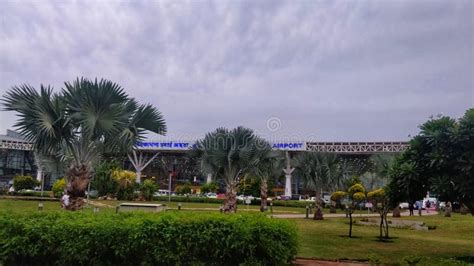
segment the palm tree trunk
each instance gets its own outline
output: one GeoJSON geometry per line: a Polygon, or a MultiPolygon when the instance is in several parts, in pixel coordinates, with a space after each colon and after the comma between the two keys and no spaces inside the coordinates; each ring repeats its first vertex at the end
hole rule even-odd
{"type": "Polygon", "coordinates": [[[236,181],[232,181],[226,184],[226,189],[224,207],[224,211],[227,212],[235,213],[237,210],[237,183],[236,181]]]}
{"type": "Polygon", "coordinates": [[[268,194],[267,196],[268,187],[268,183],[266,178],[263,178],[261,181],[260,191],[261,197],[261,203],[260,210],[261,212],[265,212],[267,209],[267,202],[268,194]]]}
{"type": "Polygon", "coordinates": [[[323,220],[323,215],[321,203],[321,196],[319,192],[317,191],[316,190],[315,205],[316,208],[313,219],[316,220],[323,220]]]}
{"type": "Polygon", "coordinates": [[[385,218],[384,217],[385,225],[385,238],[388,239],[389,237],[389,226],[387,218],[387,213],[384,214],[385,218]]]}
{"type": "Polygon", "coordinates": [[[87,188],[90,181],[92,172],[90,167],[84,163],[78,164],[73,163],[66,171],[67,177],[67,185],[66,190],[69,197],[69,204],[65,205],[65,209],[74,211],[82,208],[84,204],[84,199],[87,188]]]}

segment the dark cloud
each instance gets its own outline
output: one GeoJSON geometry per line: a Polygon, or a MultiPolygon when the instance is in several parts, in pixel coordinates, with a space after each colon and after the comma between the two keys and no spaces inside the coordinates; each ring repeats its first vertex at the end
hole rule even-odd
{"type": "MultiPolygon", "coordinates": [[[[155,103],[165,115],[171,136],[197,137],[217,127],[243,125],[253,128],[266,137],[332,140],[403,140],[417,132],[417,126],[431,116],[441,113],[459,117],[468,108],[474,106],[473,1],[217,1],[213,2],[193,1],[142,1],[120,2],[108,0],[76,2],[52,1],[20,2],[0,1],[0,93],[18,83],[28,83],[37,86],[41,83],[51,84],[60,89],[63,82],[80,76],[108,78],[119,83],[140,101],[155,103]],[[281,128],[275,132],[267,130],[267,119],[277,117],[281,122],[281,128]]],[[[0,131],[10,128],[14,121],[13,113],[0,112],[0,131]]]]}

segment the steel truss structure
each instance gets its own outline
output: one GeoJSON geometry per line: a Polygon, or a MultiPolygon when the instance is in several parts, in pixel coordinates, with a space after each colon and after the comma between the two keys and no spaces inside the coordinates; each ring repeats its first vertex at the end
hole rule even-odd
{"type": "Polygon", "coordinates": [[[27,142],[15,141],[1,140],[0,143],[0,149],[4,149],[23,150],[32,150],[33,145],[31,143],[27,142]]]}
{"type": "MultiPolygon", "coordinates": [[[[400,153],[406,150],[409,146],[408,142],[306,142],[306,151],[323,152],[333,153],[350,154],[362,154],[385,153],[400,153]]],[[[27,142],[4,140],[0,140],[0,149],[28,150],[32,150],[32,144],[27,142]]]]}
{"type": "Polygon", "coordinates": [[[408,142],[310,142],[306,143],[308,151],[321,152],[335,153],[350,154],[362,154],[385,153],[400,153],[404,151],[408,148],[409,144],[408,142]]]}

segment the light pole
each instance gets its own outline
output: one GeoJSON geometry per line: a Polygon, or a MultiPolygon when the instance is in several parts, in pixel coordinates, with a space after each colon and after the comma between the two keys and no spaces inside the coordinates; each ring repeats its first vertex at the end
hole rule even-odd
{"type": "Polygon", "coordinates": [[[171,195],[172,181],[172,177],[175,175],[176,171],[176,166],[177,162],[176,158],[175,158],[172,164],[172,171],[169,171],[169,184],[168,189],[169,187],[168,191],[169,195],[169,202],[171,202],[171,195]]]}

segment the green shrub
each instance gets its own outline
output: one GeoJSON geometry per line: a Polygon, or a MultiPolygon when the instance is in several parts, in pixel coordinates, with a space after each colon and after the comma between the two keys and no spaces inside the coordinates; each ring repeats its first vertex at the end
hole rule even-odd
{"type": "Polygon", "coordinates": [[[182,195],[191,194],[192,192],[191,186],[189,185],[192,185],[188,182],[183,185],[177,187],[177,193],[182,195]]]}
{"type": "Polygon", "coordinates": [[[146,180],[140,185],[140,192],[144,199],[149,201],[153,199],[153,195],[158,189],[157,185],[156,184],[153,180],[148,180],[150,179],[146,180]]]}
{"type": "Polygon", "coordinates": [[[52,189],[54,197],[60,198],[63,194],[66,187],[66,182],[64,178],[63,178],[56,180],[53,185],[52,188],[52,189]]]}
{"type": "Polygon", "coordinates": [[[92,181],[91,188],[98,191],[98,196],[103,196],[112,195],[116,193],[118,189],[118,182],[114,179],[113,175],[114,171],[120,170],[120,164],[116,161],[112,161],[106,161],[102,162],[98,165],[96,170],[95,175],[92,181]]]}
{"type": "Polygon", "coordinates": [[[0,213],[0,265],[41,265],[46,264],[69,265],[197,265],[235,265],[244,264],[280,265],[289,263],[297,253],[297,235],[296,227],[288,221],[269,218],[262,215],[239,215],[188,213],[174,213],[152,214],[138,213],[100,214],[73,212],[38,213],[30,214],[0,213]]]}
{"type": "Polygon", "coordinates": [[[13,180],[13,187],[14,187],[16,191],[27,189],[33,189],[40,184],[39,183],[39,182],[31,176],[24,176],[18,175],[20,176],[15,176],[13,180]]]}
{"type": "Polygon", "coordinates": [[[211,183],[207,183],[201,186],[200,191],[201,189],[201,193],[209,193],[211,192],[216,193],[218,191],[219,187],[218,183],[216,182],[209,182],[211,183]]]}
{"type": "Polygon", "coordinates": [[[117,183],[117,190],[118,188],[116,195],[118,200],[133,200],[135,196],[134,193],[136,186],[135,180],[136,176],[135,172],[124,170],[115,170],[117,171],[113,171],[112,176],[117,183]]]}
{"type": "Polygon", "coordinates": [[[22,196],[27,197],[25,196],[36,197],[43,197],[48,198],[53,196],[53,192],[51,191],[43,191],[43,193],[40,191],[18,191],[11,193],[11,195],[18,196],[22,196]]]}

